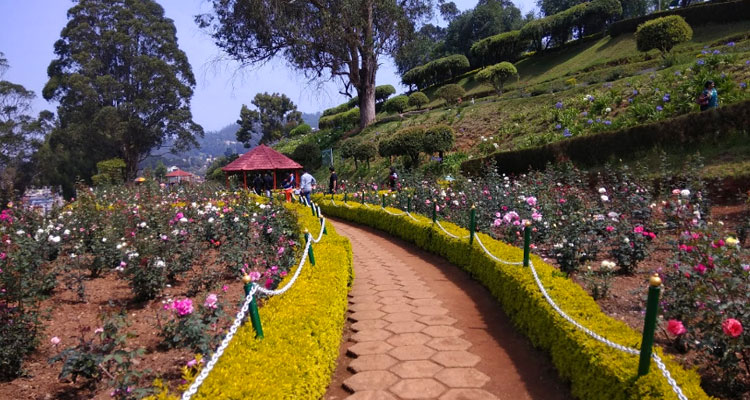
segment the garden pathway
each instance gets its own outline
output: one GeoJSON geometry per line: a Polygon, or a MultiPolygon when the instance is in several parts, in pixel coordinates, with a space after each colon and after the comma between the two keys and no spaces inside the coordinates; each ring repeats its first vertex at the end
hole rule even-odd
{"type": "Polygon", "coordinates": [[[461,400],[506,399],[570,399],[569,388],[559,380],[547,357],[534,349],[526,339],[514,331],[511,323],[488,291],[456,267],[407,243],[372,229],[337,221],[333,223],[339,233],[349,238],[353,248],[355,278],[350,297],[349,321],[337,368],[325,399],[371,400],[422,399],[461,400]]]}

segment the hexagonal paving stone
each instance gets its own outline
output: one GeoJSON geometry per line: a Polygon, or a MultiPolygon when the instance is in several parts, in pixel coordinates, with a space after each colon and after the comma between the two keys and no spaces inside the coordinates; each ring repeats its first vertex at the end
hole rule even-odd
{"type": "Polygon", "coordinates": [[[390,344],[397,347],[401,346],[420,345],[425,343],[431,339],[430,337],[421,333],[403,333],[399,334],[396,334],[388,338],[386,341],[390,344]]]}
{"type": "Polygon", "coordinates": [[[414,307],[410,305],[403,303],[398,303],[396,304],[384,305],[380,305],[380,310],[384,312],[389,313],[408,312],[414,310],[414,307]]]}
{"type": "MultiPolygon", "coordinates": [[[[465,350],[472,346],[470,342],[458,337],[442,337],[438,338],[435,338],[426,343],[427,346],[435,349],[436,350],[446,351],[451,350],[465,350]]],[[[390,325],[385,329],[391,330],[390,325]]]]}
{"type": "Polygon", "coordinates": [[[400,312],[398,313],[392,313],[388,314],[383,317],[386,321],[393,322],[416,321],[419,316],[411,312],[400,312]]]}
{"type": "Polygon", "coordinates": [[[431,358],[436,362],[446,367],[473,367],[480,361],[480,357],[474,354],[464,351],[440,351],[431,358]]]}
{"type": "Polygon", "coordinates": [[[441,306],[443,302],[441,300],[433,298],[429,298],[425,299],[414,299],[410,301],[410,304],[417,307],[428,306],[441,306]]]}
{"type": "Polygon", "coordinates": [[[441,325],[436,326],[430,326],[421,331],[433,337],[447,337],[454,336],[454,337],[462,335],[464,332],[458,329],[451,326],[441,325]]]}
{"type": "Polygon", "coordinates": [[[429,360],[414,360],[408,361],[401,362],[392,367],[390,370],[401,378],[430,378],[443,368],[443,367],[429,360]]]}
{"type": "Polygon", "coordinates": [[[391,284],[387,284],[374,286],[373,289],[379,292],[383,291],[396,290],[402,290],[402,286],[398,284],[393,283],[391,284]]]}
{"type": "Polygon", "coordinates": [[[453,325],[457,320],[451,317],[444,315],[439,315],[437,316],[424,316],[418,319],[417,321],[427,325],[453,325]]]}
{"type": "Polygon", "coordinates": [[[426,325],[413,321],[406,321],[402,322],[397,322],[389,324],[384,328],[395,333],[401,333],[418,332],[424,329],[426,325]]]}
{"type": "Polygon", "coordinates": [[[383,306],[382,304],[375,302],[362,302],[356,301],[353,305],[348,308],[353,312],[364,311],[376,310],[383,306]]]}
{"type": "Polygon", "coordinates": [[[366,371],[364,372],[358,373],[346,379],[343,383],[344,388],[352,392],[355,392],[365,390],[381,390],[386,389],[398,381],[398,377],[388,371],[366,371]]]}
{"type": "Polygon", "coordinates": [[[347,352],[355,357],[366,355],[377,354],[384,354],[394,348],[386,342],[376,341],[374,342],[363,342],[352,345],[347,351],[347,352]]]}
{"type": "Polygon", "coordinates": [[[434,292],[428,291],[412,291],[410,290],[407,294],[406,292],[406,297],[413,299],[421,299],[434,298],[435,296],[434,292]]]}
{"type": "Polygon", "coordinates": [[[387,290],[378,292],[377,293],[381,298],[386,297],[403,297],[406,293],[402,290],[387,290]]]}
{"type": "Polygon", "coordinates": [[[349,396],[344,400],[397,400],[394,396],[387,392],[383,390],[379,390],[375,391],[359,391],[349,396]]]}
{"type": "Polygon", "coordinates": [[[387,314],[380,311],[374,310],[367,311],[361,311],[352,313],[349,317],[350,320],[356,321],[371,320],[378,319],[382,317],[387,314]]]}
{"type": "Polygon", "coordinates": [[[371,302],[377,302],[380,298],[379,296],[375,295],[367,295],[363,296],[350,296],[350,303],[371,302]]]}
{"type": "Polygon", "coordinates": [[[375,320],[365,320],[353,323],[351,326],[352,330],[356,332],[369,329],[380,329],[390,324],[386,321],[381,319],[377,319],[375,320]]]}
{"type": "Polygon", "coordinates": [[[420,360],[429,359],[436,351],[423,345],[413,345],[411,346],[403,346],[394,348],[388,352],[395,358],[402,361],[415,360],[420,360]]]}
{"type": "Polygon", "coordinates": [[[498,400],[498,397],[484,390],[480,389],[450,389],[441,396],[439,400],[498,400]]]}
{"type": "Polygon", "coordinates": [[[389,390],[403,399],[418,399],[435,398],[447,390],[443,385],[433,379],[427,378],[419,378],[415,379],[405,379],[400,381],[392,387],[389,390]]]}
{"type": "Polygon", "coordinates": [[[355,373],[373,370],[386,370],[398,362],[397,360],[386,354],[373,354],[371,355],[364,355],[352,360],[348,367],[348,369],[355,373]]]}
{"type": "Polygon", "coordinates": [[[408,304],[409,300],[409,299],[403,296],[400,296],[396,297],[383,297],[378,300],[378,302],[385,305],[398,304],[408,304]]]}
{"type": "Polygon", "coordinates": [[[366,330],[362,330],[352,335],[351,339],[356,342],[382,341],[387,339],[394,335],[392,332],[386,330],[380,329],[368,329],[366,330]]]}
{"type": "Polygon", "coordinates": [[[442,307],[438,306],[420,306],[422,307],[418,307],[413,311],[416,313],[422,315],[444,315],[448,313],[448,310],[442,307]]]}
{"type": "Polygon", "coordinates": [[[436,374],[435,378],[447,386],[454,388],[479,388],[485,385],[490,379],[488,376],[473,368],[446,368],[436,374]]]}

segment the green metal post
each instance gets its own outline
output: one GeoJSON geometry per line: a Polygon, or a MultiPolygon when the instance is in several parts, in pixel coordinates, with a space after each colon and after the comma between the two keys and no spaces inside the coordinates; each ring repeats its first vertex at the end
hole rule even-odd
{"type": "Polygon", "coordinates": [[[524,268],[529,266],[530,246],[530,237],[531,229],[530,225],[527,224],[524,228],[524,239],[523,260],[523,264],[524,268]]]}
{"type": "Polygon", "coordinates": [[[470,225],[469,223],[470,232],[469,241],[470,245],[472,245],[476,227],[476,210],[474,205],[473,204],[470,213],[470,225]]]}
{"type": "Polygon", "coordinates": [[[385,194],[381,194],[381,207],[384,208],[385,208],[385,194]]]}
{"type": "Polygon", "coordinates": [[[314,205],[312,202],[310,203],[311,211],[313,216],[316,216],[316,210],[314,205]]]}
{"type": "Polygon", "coordinates": [[[407,213],[410,213],[411,209],[411,196],[407,196],[407,213]]]}
{"type": "Polygon", "coordinates": [[[661,280],[656,273],[650,279],[647,301],[647,305],[643,331],[638,370],[638,376],[646,375],[649,371],[651,357],[654,338],[654,333],[656,325],[656,320],[658,312],[658,303],[661,286],[661,280]]]}
{"type": "Polygon", "coordinates": [[[344,194],[344,202],[346,205],[347,201],[347,197],[348,193],[346,191],[344,194]]]}
{"type": "Polygon", "coordinates": [[[306,239],[311,242],[309,247],[308,248],[308,255],[312,266],[313,265],[314,266],[315,265],[315,261],[312,243],[311,240],[311,236],[309,233],[306,234],[310,236],[306,239]]]}
{"type": "Polygon", "coordinates": [[[364,206],[365,200],[365,193],[366,192],[362,191],[361,196],[361,204],[363,204],[364,206]]]}
{"type": "Polygon", "coordinates": [[[323,224],[323,217],[321,217],[319,218],[322,228],[323,226],[323,234],[326,235],[327,235],[327,230],[325,226],[323,224]]]}
{"type": "Polygon", "coordinates": [[[433,223],[436,223],[437,219],[437,199],[433,199],[433,206],[432,219],[433,223]]]}
{"type": "MultiPolygon", "coordinates": [[[[256,337],[262,339],[264,338],[262,327],[259,315],[257,303],[255,296],[253,296],[249,307],[251,322],[253,327],[256,333],[256,337]]],[[[249,275],[244,275],[243,280],[245,283],[244,290],[245,288],[245,296],[249,295],[252,288],[252,284],[249,275]]]]}

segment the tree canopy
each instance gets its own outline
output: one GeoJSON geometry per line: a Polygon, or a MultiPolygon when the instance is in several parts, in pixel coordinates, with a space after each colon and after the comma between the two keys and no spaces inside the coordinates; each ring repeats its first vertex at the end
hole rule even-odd
{"type": "Polygon", "coordinates": [[[238,141],[244,143],[246,147],[250,147],[250,142],[252,138],[252,134],[258,130],[263,134],[259,143],[264,144],[274,142],[290,134],[291,130],[303,122],[301,112],[297,111],[297,107],[286,95],[275,93],[271,94],[265,93],[257,93],[251,103],[258,109],[253,111],[243,104],[240,113],[240,118],[237,122],[241,127],[236,133],[238,141]]]}
{"type": "Polygon", "coordinates": [[[480,0],[476,7],[463,13],[453,20],[448,26],[445,41],[445,45],[447,53],[460,53],[468,56],[473,43],[481,39],[504,32],[519,29],[523,22],[520,10],[509,0],[480,0]]]}
{"type": "Polygon", "coordinates": [[[193,121],[190,106],[195,80],[186,55],[178,46],[174,21],[165,17],[163,8],[153,0],[79,0],[68,12],[68,22],[54,46],[55,58],[48,67],[49,80],[43,91],[44,99],[59,101],[58,114],[61,126],[51,134],[47,142],[48,165],[57,172],[51,179],[65,185],[70,193],[71,178],[89,179],[96,170],[96,162],[117,157],[125,161],[127,179],[133,179],[138,165],[152,150],[169,144],[174,152],[186,150],[197,145],[196,136],[203,136],[203,129],[193,121]]]}
{"type": "Polygon", "coordinates": [[[356,89],[360,104],[360,127],[364,127],[375,121],[375,81],[380,55],[392,53],[399,38],[412,32],[416,23],[432,13],[432,0],[296,0],[212,0],[213,13],[196,16],[196,20],[201,27],[208,30],[218,46],[232,57],[247,65],[263,63],[277,56],[283,57],[292,67],[305,72],[308,78],[319,79],[326,77],[342,80],[346,94],[352,88],[356,89]]]}

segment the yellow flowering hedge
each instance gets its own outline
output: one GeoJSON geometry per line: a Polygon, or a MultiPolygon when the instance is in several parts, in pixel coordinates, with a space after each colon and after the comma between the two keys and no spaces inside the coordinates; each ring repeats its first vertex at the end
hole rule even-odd
{"type": "MultiPolygon", "coordinates": [[[[347,296],[353,275],[351,245],[347,239],[337,234],[331,225],[327,224],[327,233],[319,243],[313,244],[316,266],[311,266],[308,261],[294,286],[284,294],[272,297],[261,306],[259,311],[265,338],[261,340],[255,338],[255,333],[249,321],[241,327],[221,358],[200,388],[194,399],[319,399],[324,395],[335,367],[346,316],[347,296]]],[[[307,227],[314,238],[318,236],[320,227],[317,217],[312,216],[308,208],[298,204],[287,206],[297,213],[300,231],[307,227]]],[[[294,271],[290,271],[289,275],[280,287],[286,284],[294,271]]]]}
{"type": "MultiPolygon", "coordinates": [[[[405,215],[399,216],[390,215],[376,206],[366,207],[350,200],[345,206],[342,196],[336,196],[336,205],[326,196],[317,198],[324,215],[334,216],[379,229],[406,240],[430,252],[441,256],[465,270],[489,289],[519,331],[527,336],[534,345],[548,352],[561,377],[570,382],[573,395],[581,399],[676,399],[674,392],[653,362],[649,375],[637,378],[638,357],[612,349],[589,337],[558,315],[545,300],[538,288],[529,269],[524,267],[501,264],[493,260],[476,245],[470,246],[467,239],[453,239],[432,225],[431,219],[417,216],[418,222],[405,215]]],[[[562,310],[583,325],[616,343],[635,348],[640,348],[641,334],[623,323],[605,315],[594,301],[579,285],[562,275],[559,271],[533,254],[531,259],[545,288],[562,310]]],[[[688,398],[692,400],[709,398],[700,387],[700,379],[696,371],[687,371],[667,357],[663,357],[669,370],[688,398]]],[[[521,249],[500,242],[480,232],[479,236],[489,251],[497,257],[509,261],[521,261],[523,256],[521,249]]],[[[446,230],[459,237],[469,235],[467,230],[447,222],[441,222],[446,230]]],[[[388,208],[391,213],[400,213],[398,209],[388,208]]],[[[656,353],[662,355],[661,349],[655,348],[656,353]]]]}

